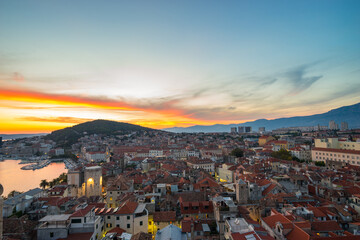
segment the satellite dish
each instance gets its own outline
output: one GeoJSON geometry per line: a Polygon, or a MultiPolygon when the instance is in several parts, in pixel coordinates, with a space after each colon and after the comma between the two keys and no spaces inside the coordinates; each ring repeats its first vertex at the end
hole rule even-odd
{"type": "Polygon", "coordinates": [[[0,183],[0,197],[2,195],[3,191],[3,187],[0,183]]]}

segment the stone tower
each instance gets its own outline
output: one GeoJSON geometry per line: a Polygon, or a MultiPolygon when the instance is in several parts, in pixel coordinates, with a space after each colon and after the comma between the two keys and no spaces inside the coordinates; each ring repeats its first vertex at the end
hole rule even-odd
{"type": "Polygon", "coordinates": [[[248,203],[249,195],[249,189],[248,184],[241,179],[236,183],[236,199],[239,205],[240,204],[246,204],[248,203]]]}
{"type": "Polygon", "coordinates": [[[102,168],[99,166],[93,166],[91,167],[86,167],[84,173],[84,181],[82,189],[83,191],[83,195],[87,197],[94,196],[101,196],[102,190],[102,168]]]}

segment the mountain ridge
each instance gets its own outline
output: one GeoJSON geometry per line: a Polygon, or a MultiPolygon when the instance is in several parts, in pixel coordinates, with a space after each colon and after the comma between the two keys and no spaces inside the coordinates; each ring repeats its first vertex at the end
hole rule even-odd
{"type": "Polygon", "coordinates": [[[349,128],[360,128],[360,103],[356,103],[356,104],[345,106],[330,110],[324,113],[317,114],[306,116],[297,116],[285,118],[279,118],[270,120],[266,119],[260,119],[243,123],[235,124],[225,124],[203,125],[197,125],[189,127],[178,127],[162,129],[162,130],[176,133],[185,132],[229,132],[231,127],[244,126],[251,126],[255,132],[260,127],[265,127],[267,131],[285,127],[315,126],[319,124],[322,126],[328,126],[329,121],[333,120],[339,124],[344,121],[348,122],[349,128]]]}

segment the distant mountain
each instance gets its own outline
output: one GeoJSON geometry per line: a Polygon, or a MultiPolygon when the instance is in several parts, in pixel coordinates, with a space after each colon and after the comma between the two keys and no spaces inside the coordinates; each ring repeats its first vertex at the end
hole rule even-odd
{"type": "Polygon", "coordinates": [[[48,134],[46,133],[39,133],[35,134],[0,134],[0,138],[1,136],[3,140],[15,139],[22,138],[28,138],[38,136],[42,136],[48,134]]]}
{"type": "Polygon", "coordinates": [[[49,139],[55,141],[58,145],[69,146],[74,143],[80,138],[88,134],[96,134],[111,135],[129,133],[133,132],[154,131],[160,131],[152,129],[143,127],[142,126],[119,122],[104,120],[96,120],[93,121],[82,123],[74,126],[59,130],[53,132],[45,137],[45,139],[49,139]]]}
{"type": "Polygon", "coordinates": [[[163,129],[165,131],[176,132],[174,133],[185,132],[229,132],[231,127],[244,126],[251,126],[253,129],[253,131],[257,131],[259,127],[265,127],[267,131],[268,131],[284,127],[314,126],[319,124],[322,126],[328,126],[329,121],[333,120],[340,125],[342,121],[348,122],[349,128],[360,128],[360,103],[358,103],[350,106],[346,106],[331,110],[325,113],[307,116],[302,116],[286,118],[272,119],[274,120],[260,119],[244,123],[238,124],[231,124],[227,125],[219,124],[208,126],[201,125],[197,125],[185,128],[181,128],[179,127],[163,129]]]}

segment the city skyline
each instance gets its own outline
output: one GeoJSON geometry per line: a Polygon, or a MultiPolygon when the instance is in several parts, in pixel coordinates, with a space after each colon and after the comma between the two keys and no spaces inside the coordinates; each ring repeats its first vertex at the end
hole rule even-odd
{"type": "Polygon", "coordinates": [[[3,36],[0,42],[0,133],[30,133],[47,132],[95,119],[104,119],[127,122],[153,128],[184,127],[198,124],[202,125],[240,123],[261,118],[273,119],[281,117],[302,116],[325,112],[335,108],[360,102],[360,32],[358,27],[360,2],[356,1],[310,1],[294,2],[278,1],[274,4],[266,1],[253,2],[249,1],[223,3],[212,1],[206,3],[185,1],[181,2],[124,2],[110,1],[106,4],[93,1],[78,1],[69,5],[59,2],[26,1],[22,2],[9,1],[0,3],[0,26],[3,36]]]}

